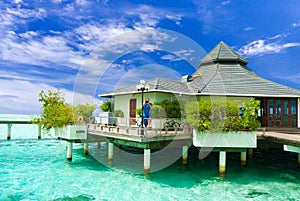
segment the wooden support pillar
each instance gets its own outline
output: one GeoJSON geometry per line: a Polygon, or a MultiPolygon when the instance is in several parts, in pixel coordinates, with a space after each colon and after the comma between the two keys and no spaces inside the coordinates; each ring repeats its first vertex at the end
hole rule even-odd
{"type": "Polygon", "coordinates": [[[88,153],[88,143],[84,143],[84,155],[87,155],[88,153]]]}
{"type": "Polygon", "coordinates": [[[72,153],[73,143],[71,142],[67,142],[67,161],[72,161],[72,153]]]}
{"type": "Polygon", "coordinates": [[[41,130],[42,130],[41,126],[38,126],[38,139],[41,139],[41,130]]]}
{"type": "Polygon", "coordinates": [[[12,124],[8,123],[10,124],[7,124],[7,129],[8,127],[7,134],[7,140],[10,140],[11,138],[11,130],[12,124]]]}
{"type": "Polygon", "coordinates": [[[187,165],[188,161],[188,146],[182,146],[182,165],[185,166],[187,165]]]}
{"type": "Polygon", "coordinates": [[[219,156],[219,172],[221,176],[224,176],[225,175],[226,167],[226,152],[224,151],[220,151],[219,156]]]}
{"type": "Polygon", "coordinates": [[[253,149],[251,148],[250,147],[247,151],[249,159],[251,159],[253,155],[253,149]]]}
{"type": "Polygon", "coordinates": [[[110,143],[109,141],[108,146],[108,162],[111,163],[113,162],[113,155],[114,147],[113,143],[110,143]]]}
{"type": "Polygon", "coordinates": [[[246,152],[241,152],[241,168],[245,168],[246,164],[246,160],[247,154],[246,152]]]}
{"type": "Polygon", "coordinates": [[[150,173],[150,168],[151,164],[150,160],[151,162],[151,150],[149,149],[144,149],[144,174],[146,174],[146,175],[150,173]]]}
{"type": "Polygon", "coordinates": [[[99,142],[97,142],[97,148],[100,148],[101,147],[101,143],[99,142]]]}

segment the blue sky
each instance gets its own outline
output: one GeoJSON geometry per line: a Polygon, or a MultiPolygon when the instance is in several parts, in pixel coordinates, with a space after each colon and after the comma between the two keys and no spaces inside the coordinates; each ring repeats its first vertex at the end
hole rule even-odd
{"type": "Polygon", "coordinates": [[[40,112],[41,106],[38,102],[38,94],[40,90],[53,90],[60,88],[66,95],[67,102],[84,102],[100,104],[101,100],[94,98],[97,94],[116,87],[138,82],[139,78],[150,79],[154,77],[163,77],[178,79],[182,74],[190,73],[194,70],[185,59],[198,63],[203,55],[211,50],[218,42],[223,41],[249,60],[248,67],[260,76],[300,90],[300,69],[298,60],[300,53],[300,1],[294,0],[284,1],[232,1],[228,0],[220,1],[209,0],[205,1],[187,0],[168,1],[76,0],[50,0],[46,1],[36,0],[5,0],[0,2],[0,113],[36,114],[40,112]],[[193,55],[194,51],[183,41],[182,46],[176,48],[169,52],[160,47],[173,42],[170,36],[173,32],[179,35],[173,34],[173,38],[184,36],[198,44],[203,50],[196,51],[197,55],[193,55]],[[174,32],[159,31],[161,29],[174,32]]]}

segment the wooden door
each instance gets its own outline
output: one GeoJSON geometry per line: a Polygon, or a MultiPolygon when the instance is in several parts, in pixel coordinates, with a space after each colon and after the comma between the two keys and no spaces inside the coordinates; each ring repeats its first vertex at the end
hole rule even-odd
{"type": "Polygon", "coordinates": [[[130,111],[129,109],[130,117],[129,115],[130,119],[130,125],[134,125],[136,122],[136,99],[130,99],[130,109],[129,107],[130,111]]]}

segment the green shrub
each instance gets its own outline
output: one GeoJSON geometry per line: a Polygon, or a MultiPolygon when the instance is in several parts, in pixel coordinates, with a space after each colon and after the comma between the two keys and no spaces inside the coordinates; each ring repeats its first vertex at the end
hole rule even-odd
{"type": "Polygon", "coordinates": [[[152,118],[158,119],[162,118],[166,118],[167,117],[165,109],[161,106],[159,105],[153,105],[152,112],[152,118]]]}
{"type": "Polygon", "coordinates": [[[105,112],[111,112],[112,110],[112,102],[108,101],[104,101],[106,102],[103,102],[101,106],[100,106],[102,111],[105,112]]]}
{"type": "Polygon", "coordinates": [[[185,105],[186,117],[187,122],[189,123],[191,127],[195,128],[199,131],[221,132],[232,131],[245,130],[249,130],[256,131],[260,127],[260,123],[257,117],[258,111],[260,107],[260,101],[252,99],[243,103],[244,106],[241,108],[245,111],[243,116],[239,116],[240,108],[238,102],[228,101],[212,101],[208,99],[201,99],[198,101],[190,102],[185,105]]]}
{"type": "Polygon", "coordinates": [[[116,110],[113,112],[115,118],[116,117],[124,117],[124,115],[123,111],[119,110],[116,110]]]}

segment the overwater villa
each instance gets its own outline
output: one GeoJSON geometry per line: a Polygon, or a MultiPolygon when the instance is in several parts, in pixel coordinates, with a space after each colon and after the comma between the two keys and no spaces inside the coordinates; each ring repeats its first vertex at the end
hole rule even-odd
{"type": "MultiPolygon", "coordinates": [[[[180,96],[213,97],[222,96],[234,101],[242,102],[254,98],[260,100],[261,104],[260,117],[262,127],[277,127],[300,128],[300,122],[299,110],[300,102],[300,91],[262,78],[255,74],[252,70],[247,67],[248,61],[223,42],[221,42],[216,46],[201,60],[199,67],[193,75],[189,76],[183,76],[181,80],[177,81],[159,78],[147,81],[145,82],[150,86],[146,96],[150,98],[152,102],[158,102],[180,96]]],[[[99,95],[102,97],[114,98],[114,109],[124,111],[124,116],[128,119],[136,119],[136,109],[141,107],[141,92],[136,90],[136,84],[128,87],[118,89],[99,95]]],[[[133,124],[133,122],[128,123],[133,124]]]]}

